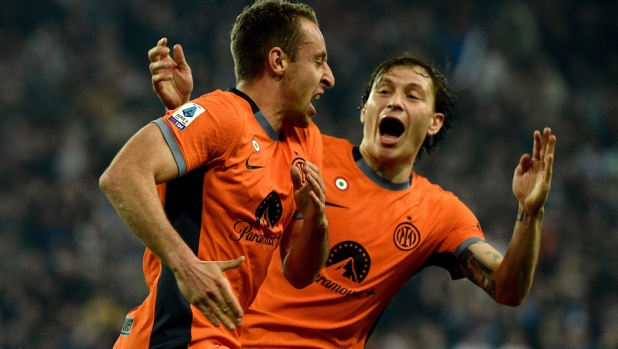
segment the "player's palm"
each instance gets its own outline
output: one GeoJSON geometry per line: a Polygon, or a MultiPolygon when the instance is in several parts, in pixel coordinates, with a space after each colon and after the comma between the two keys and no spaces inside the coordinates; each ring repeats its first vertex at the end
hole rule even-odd
{"type": "Polygon", "coordinates": [[[551,132],[550,128],[545,128],[543,136],[536,130],[534,136],[533,156],[527,154],[523,155],[515,171],[513,181],[513,193],[520,203],[528,213],[535,213],[542,208],[547,199],[551,184],[553,161],[556,138],[551,132]]]}

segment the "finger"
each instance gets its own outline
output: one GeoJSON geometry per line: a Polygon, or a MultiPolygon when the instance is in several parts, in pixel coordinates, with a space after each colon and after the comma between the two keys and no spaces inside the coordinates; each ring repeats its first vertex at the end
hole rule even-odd
{"type": "Polygon", "coordinates": [[[318,171],[320,170],[316,167],[315,166],[315,170],[310,168],[309,172],[306,172],[306,178],[311,180],[311,188],[315,191],[320,193],[321,197],[324,197],[326,193],[326,187],[325,187],[323,178],[318,171]]]}
{"type": "Polygon", "coordinates": [[[309,194],[314,206],[315,207],[317,212],[324,212],[325,209],[324,200],[318,197],[314,192],[310,192],[309,194]]]}
{"type": "Polygon", "coordinates": [[[552,135],[549,140],[547,154],[545,160],[545,180],[547,184],[551,183],[551,181],[553,173],[554,151],[555,149],[556,137],[552,135]]]}
{"type": "Polygon", "coordinates": [[[541,158],[541,145],[542,141],[541,139],[541,135],[539,131],[534,131],[533,139],[534,137],[533,147],[532,158],[538,160],[542,159],[541,158]]]}
{"type": "Polygon", "coordinates": [[[310,169],[314,170],[315,172],[319,172],[319,168],[317,167],[318,166],[309,161],[305,161],[305,166],[309,168],[310,169]]]}
{"type": "Polygon", "coordinates": [[[555,151],[556,137],[555,135],[550,135],[548,138],[547,149],[545,155],[554,154],[555,151]]]}
{"type": "Polygon", "coordinates": [[[543,131],[542,137],[542,141],[540,157],[539,159],[544,160],[547,153],[547,147],[551,133],[551,132],[550,128],[546,127],[543,131]]]}
{"type": "Polygon", "coordinates": [[[235,330],[236,326],[228,316],[222,309],[221,307],[214,307],[216,308],[212,309],[212,313],[224,324],[226,328],[230,330],[235,330]]]}
{"type": "Polygon", "coordinates": [[[149,64],[149,68],[151,72],[153,75],[157,74],[160,70],[169,68],[170,66],[171,68],[171,62],[167,61],[155,61],[157,62],[152,62],[149,64]]]}
{"type": "Polygon", "coordinates": [[[152,77],[152,81],[153,85],[155,85],[159,83],[164,81],[168,81],[172,79],[172,76],[167,74],[160,74],[156,75],[153,75],[152,77]]]}
{"type": "Polygon", "coordinates": [[[306,161],[303,170],[305,172],[306,176],[308,175],[316,179],[316,181],[321,184],[320,185],[325,192],[325,187],[323,184],[323,179],[320,173],[320,169],[314,164],[310,162],[306,161]]]}
{"type": "Polygon", "coordinates": [[[227,270],[236,268],[243,264],[245,260],[245,256],[241,256],[233,260],[224,261],[220,261],[216,262],[222,271],[226,271],[227,270]]]}
{"type": "Polygon", "coordinates": [[[179,69],[185,69],[189,67],[187,62],[181,45],[180,44],[176,44],[173,48],[174,61],[175,61],[178,66],[179,69]]]}
{"type": "Polygon", "coordinates": [[[153,62],[157,62],[164,59],[168,58],[169,56],[170,49],[167,47],[163,47],[157,46],[153,48],[151,48],[148,52],[148,56],[150,61],[153,62]]]}
{"type": "MultiPolygon", "coordinates": [[[[210,290],[207,296],[204,300],[205,304],[217,318],[221,320],[228,329],[232,330],[237,326],[242,326],[242,321],[241,319],[244,313],[239,301],[238,300],[228,279],[224,276],[215,280],[217,287],[210,290]]],[[[244,261],[244,256],[236,260],[244,261]]]]}
{"type": "Polygon", "coordinates": [[[321,177],[316,178],[315,175],[307,175],[306,177],[307,183],[308,183],[312,193],[313,193],[319,197],[321,201],[325,201],[325,188],[323,184],[323,181],[320,181],[321,177]]]}
{"type": "Polygon", "coordinates": [[[220,325],[219,321],[218,321],[216,316],[214,316],[212,312],[205,306],[201,304],[194,304],[206,317],[214,326],[219,327],[220,325]]]}
{"type": "Polygon", "coordinates": [[[234,322],[235,326],[239,327],[242,326],[242,317],[244,313],[242,308],[237,298],[234,293],[231,285],[227,279],[226,279],[221,286],[222,296],[223,294],[224,301],[221,305],[221,309],[227,316],[230,319],[234,322]]]}
{"type": "Polygon", "coordinates": [[[301,189],[303,186],[303,176],[300,170],[296,165],[292,165],[290,169],[290,175],[292,180],[294,191],[301,189]]]}
{"type": "Polygon", "coordinates": [[[522,175],[529,169],[531,161],[532,160],[530,155],[528,154],[524,154],[520,159],[519,163],[515,170],[516,175],[522,175]]]}

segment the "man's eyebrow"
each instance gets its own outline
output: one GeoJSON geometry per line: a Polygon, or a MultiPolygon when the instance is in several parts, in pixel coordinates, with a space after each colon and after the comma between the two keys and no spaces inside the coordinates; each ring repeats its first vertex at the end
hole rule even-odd
{"type": "MultiPolygon", "coordinates": [[[[409,83],[404,85],[404,88],[409,89],[413,89],[423,94],[423,95],[427,95],[427,90],[426,92],[422,85],[415,82],[411,82],[409,83]]],[[[387,77],[383,77],[376,81],[374,87],[375,88],[379,87],[382,84],[394,85],[395,84],[392,80],[387,77]]]]}
{"type": "Polygon", "coordinates": [[[327,59],[327,53],[326,51],[322,51],[322,52],[317,53],[315,57],[318,58],[325,60],[327,59]]]}

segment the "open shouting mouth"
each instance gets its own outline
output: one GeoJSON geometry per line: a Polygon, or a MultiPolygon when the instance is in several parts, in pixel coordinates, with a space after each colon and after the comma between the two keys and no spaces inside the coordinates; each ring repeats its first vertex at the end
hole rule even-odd
{"type": "Polygon", "coordinates": [[[379,131],[381,138],[387,140],[394,141],[398,139],[405,131],[405,127],[402,121],[396,118],[387,116],[381,119],[379,125],[379,131]]]}

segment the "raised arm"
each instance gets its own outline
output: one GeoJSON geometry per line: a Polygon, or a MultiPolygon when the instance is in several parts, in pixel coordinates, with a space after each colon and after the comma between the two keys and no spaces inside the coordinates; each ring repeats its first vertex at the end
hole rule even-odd
{"type": "Polygon", "coordinates": [[[470,245],[460,256],[460,265],[465,276],[484,290],[499,303],[514,306],[519,305],[527,295],[531,286],[539,254],[541,224],[544,213],[544,206],[550,189],[556,139],[549,128],[545,128],[542,137],[539,131],[535,131],[532,156],[528,154],[522,156],[514,174],[512,190],[519,203],[519,208],[511,241],[504,257],[493,247],[489,243],[481,242],[470,245]]]}
{"type": "Polygon", "coordinates": [[[100,178],[99,185],[129,229],[166,265],[174,272],[180,290],[187,300],[201,310],[214,325],[219,326],[219,319],[230,329],[241,325],[242,310],[229,282],[222,273],[226,270],[237,267],[244,261],[244,256],[235,260],[207,262],[199,260],[172,226],[166,216],[156,189],[156,184],[166,182],[178,176],[178,169],[172,154],[159,129],[155,124],[151,123],[134,135],[120,151],[100,178]]]}

